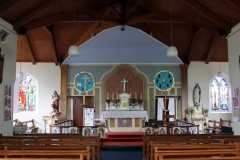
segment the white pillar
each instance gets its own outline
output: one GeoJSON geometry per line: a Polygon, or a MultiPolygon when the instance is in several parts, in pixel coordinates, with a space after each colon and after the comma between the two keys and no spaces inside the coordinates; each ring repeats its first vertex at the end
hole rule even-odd
{"type": "MultiPolygon", "coordinates": [[[[232,89],[232,92],[234,92],[234,88],[238,87],[239,90],[240,88],[240,67],[239,63],[240,49],[240,23],[233,28],[232,29],[231,33],[229,34],[227,38],[228,44],[228,52],[229,70],[229,78],[232,89]]],[[[233,122],[232,124],[233,130],[235,135],[240,135],[240,126],[239,128],[240,122],[239,102],[240,104],[239,92],[238,95],[238,108],[234,108],[232,104],[233,109],[232,107],[233,119],[232,117],[233,122]],[[234,116],[234,112],[236,116],[234,116]]],[[[234,93],[231,94],[234,96],[234,93]]],[[[228,97],[231,98],[233,97],[228,97]]]]}

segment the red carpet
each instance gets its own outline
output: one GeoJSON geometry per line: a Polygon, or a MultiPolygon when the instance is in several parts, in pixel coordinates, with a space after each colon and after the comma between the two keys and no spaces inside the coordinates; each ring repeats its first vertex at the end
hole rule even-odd
{"type": "Polygon", "coordinates": [[[106,136],[103,140],[103,146],[142,146],[143,144],[143,136],[144,132],[108,132],[107,134],[106,132],[106,136]]]}

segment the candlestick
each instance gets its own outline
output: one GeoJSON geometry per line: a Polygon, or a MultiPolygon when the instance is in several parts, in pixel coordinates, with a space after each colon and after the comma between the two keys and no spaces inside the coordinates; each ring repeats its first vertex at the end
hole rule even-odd
{"type": "Polygon", "coordinates": [[[116,99],[118,99],[118,93],[116,93],[116,99]]]}
{"type": "Polygon", "coordinates": [[[135,99],[137,99],[137,93],[135,91],[135,99]]]}
{"type": "Polygon", "coordinates": [[[114,92],[112,95],[112,99],[114,99],[114,92]]]}
{"type": "Polygon", "coordinates": [[[109,93],[107,93],[107,99],[109,99],[109,93]]]}
{"type": "Polygon", "coordinates": [[[140,93],[140,99],[142,99],[142,93],[140,93]]]}

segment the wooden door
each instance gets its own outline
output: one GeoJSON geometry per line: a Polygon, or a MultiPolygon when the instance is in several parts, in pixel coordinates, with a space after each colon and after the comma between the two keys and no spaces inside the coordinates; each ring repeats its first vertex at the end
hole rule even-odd
{"type": "MultiPolygon", "coordinates": [[[[80,105],[83,104],[83,96],[69,96],[68,99],[70,99],[72,102],[73,108],[72,106],[73,114],[73,122],[74,126],[82,127],[83,125],[83,106],[80,105]]],[[[93,105],[94,103],[93,98],[94,100],[93,96],[86,96],[85,99],[85,103],[89,105],[87,106],[94,107],[93,105]]]]}

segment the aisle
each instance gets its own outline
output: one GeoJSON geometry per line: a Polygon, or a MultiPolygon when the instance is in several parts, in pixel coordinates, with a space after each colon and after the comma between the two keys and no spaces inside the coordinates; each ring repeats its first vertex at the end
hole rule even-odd
{"type": "Polygon", "coordinates": [[[142,160],[142,147],[101,147],[101,160],[142,160]]]}

